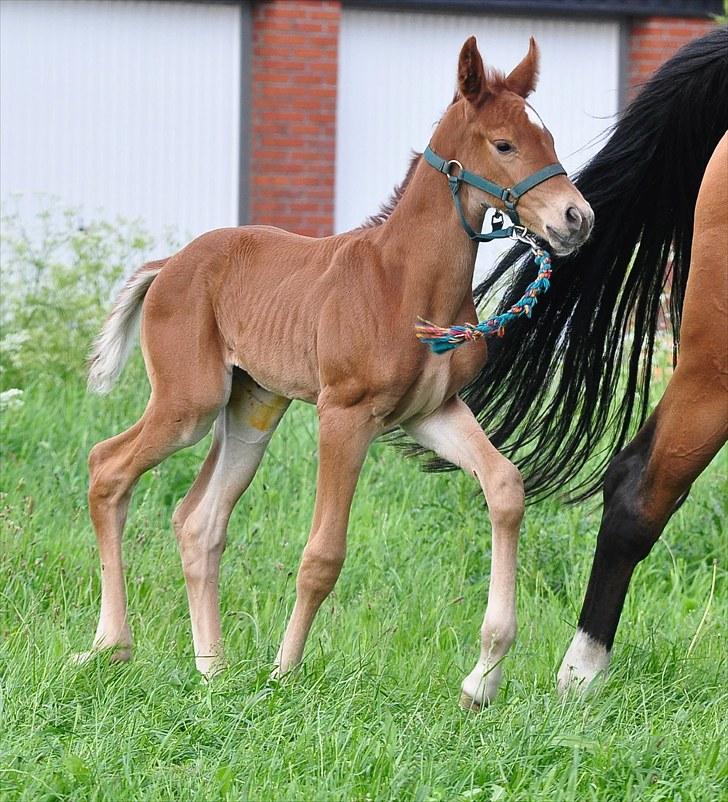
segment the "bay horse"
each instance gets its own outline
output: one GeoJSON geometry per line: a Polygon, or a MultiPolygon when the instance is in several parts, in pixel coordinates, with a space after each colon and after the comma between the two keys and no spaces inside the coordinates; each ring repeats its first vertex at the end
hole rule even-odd
{"type": "MultiPolygon", "coordinates": [[[[603,487],[604,506],[592,570],[576,633],[558,673],[559,688],[586,688],[608,665],[626,593],[636,564],[646,557],[691,486],[728,438],[728,47],[728,28],[721,27],[686,45],[653,75],[623,114],[605,145],[574,181],[594,210],[597,222],[589,241],[573,255],[553,259],[556,281],[527,324],[515,321],[508,337],[494,341],[487,363],[461,394],[471,409],[489,429],[491,442],[517,461],[533,500],[571,486],[571,500],[582,500],[603,487]],[[649,418],[649,391],[656,332],[664,321],[661,298],[668,291],[674,340],[679,347],[676,369],[664,394],[649,418]]],[[[493,274],[475,289],[476,304],[487,299],[506,271],[516,270],[516,279],[500,306],[507,310],[531,278],[533,262],[518,245],[502,258],[493,274]]]]}
{"type": "Polygon", "coordinates": [[[442,172],[421,157],[415,158],[393,208],[366,227],[318,240],[263,226],[220,229],[202,235],[169,259],[145,265],[125,283],[91,353],[89,388],[107,392],[120,373],[141,314],[141,347],[152,391],[142,418],[126,431],[93,447],[89,457],[89,507],[101,557],[101,612],[91,653],[104,648],[118,661],[130,658],[132,641],[128,623],[121,548],[122,532],[132,491],[140,475],[176,451],[199,441],[214,423],[213,443],[199,475],[172,517],[185,575],[197,669],[208,677],[223,665],[218,589],[219,569],[230,512],[252,479],[276,426],[293,398],[316,405],[319,419],[318,472],[313,522],[297,573],[295,603],[276,661],[275,673],[282,676],[300,662],[314,616],[337,580],[344,560],[349,509],[367,449],[374,438],[397,427],[477,478],[487,501],[492,527],[492,573],[477,665],[463,683],[463,705],[475,708],[493,698],[500,680],[501,662],[515,637],[516,551],[525,498],[520,473],[492,445],[457,392],[479,372],[487,356],[483,339],[438,357],[414,337],[418,316],[443,324],[477,323],[471,288],[477,244],[464,229],[460,214],[479,232],[487,205],[502,210],[516,205],[524,225],[547,242],[554,253],[567,254],[585,243],[593,224],[593,211],[556,162],[553,138],[526,100],[537,84],[538,50],[532,38],[525,58],[507,75],[485,68],[473,36],[459,52],[456,95],[431,137],[430,152],[444,156],[442,172]],[[462,167],[505,188],[498,198],[465,183],[454,205],[450,185],[462,167]],[[519,199],[508,188],[532,185],[519,199]]]}

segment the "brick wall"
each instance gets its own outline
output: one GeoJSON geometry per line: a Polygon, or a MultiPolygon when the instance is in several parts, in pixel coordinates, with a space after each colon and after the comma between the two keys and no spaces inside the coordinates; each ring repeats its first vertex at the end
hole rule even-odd
{"type": "Polygon", "coordinates": [[[288,230],[312,236],[324,236],[332,233],[334,217],[334,185],[338,35],[341,8],[339,0],[268,0],[254,5],[252,24],[253,43],[251,109],[250,222],[275,225],[288,230]]]}
{"type": "Polygon", "coordinates": [[[633,96],[638,87],[646,81],[658,67],[686,43],[706,33],[714,27],[715,23],[708,19],[667,17],[652,17],[635,20],[631,26],[629,45],[629,83],[631,96],[633,96]]]}

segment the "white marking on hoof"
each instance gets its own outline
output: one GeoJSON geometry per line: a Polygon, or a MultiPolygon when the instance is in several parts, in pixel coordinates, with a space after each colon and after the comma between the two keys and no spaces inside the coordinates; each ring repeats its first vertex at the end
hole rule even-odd
{"type": "Polygon", "coordinates": [[[585,691],[598,674],[606,670],[610,661],[610,653],[605,646],[580,629],[578,629],[565,655],[558,673],[557,684],[559,692],[563,694],[571,690],[585,691]]]}
{"type": "Polygon", "coordinates": [[[490,704],[494,699],[501,683],[502,669],[500,663],[490,667],[479,660],[472,672],[466,677],[462,684],[462,692],[460,703],[463,708],[476,711],[490,704]]]}

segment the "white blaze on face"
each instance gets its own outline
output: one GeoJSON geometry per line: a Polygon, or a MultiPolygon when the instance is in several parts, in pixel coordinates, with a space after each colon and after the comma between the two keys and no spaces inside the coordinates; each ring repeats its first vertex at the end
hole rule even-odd
{"type": "Polygon", "coordinates": [[[545,126],[542,120],[536,111],[527,103],[525,103],[525,108],[526,114],[530,122],[540,129],[544,130],[545,126]]]}

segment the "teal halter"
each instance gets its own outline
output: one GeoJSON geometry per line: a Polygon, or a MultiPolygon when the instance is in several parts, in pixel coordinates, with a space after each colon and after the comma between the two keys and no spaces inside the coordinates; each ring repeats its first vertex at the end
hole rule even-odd
{"type": "Polygon", "coordinates": [[[550,254],[540,246],[532,234],[521,224],[516,208],[519,199],[529,190],[556,175],[567,175],[560,162],[548,165],[532,174],[511,188],[504,188],[487,179],[465,170],[459,161],[442,159],[428,146],[422,154],[428,163],[447,177],[451,193],[463,227],[469,238],[477,243],[507,238],[524,242],[531,249],[537,269],[537,275],[534,281],[526,287],[523,297],[505,312],[476,324],[469,323],[442,327],[420,317],[415,329],[416,336],[436,354],[443,354],[463,344],[483,337],[504,336],[506,327],[514,320],[522,316],[530,318],[539,296],[549,289],[552,271],[550,254]],[[502,214],[498,210],[492,221],[493,231],[486,233],[477,233],[464,216],[458,192],[463,182],[502,200],[513,225],[507,228],[502,228],[502,214]],[[457,168],[457,174],[453,174],[453,168],[457,168]]]}
{"type": "Polygon", "coordinates": [[[510,237],[515,233],[527,234],[527,230],[521,223],[516,208],[518,201],[528,191],[547,180],[558,175],[567,175],[566,171],[559,162],[545,166],[511,187],[503,187],[487,179],[465,170],[460,162],[454,159],[446,160],[441,157],[428,145],[423,154],[427,163],[446,176],[454,202],[464,229],[470,239],[477,242],[487,242],[497,239],[510,237]],[[493,231],[486,233],[476,232],[465,218],[459,195],[460,188],[463,183],[473,186],[503,201],[513,225],[507,228],[502,228],[502,215],[498,211],[493,220],[493,231]],[[453,169],[459,171],[454,174],[453,169]]]}

